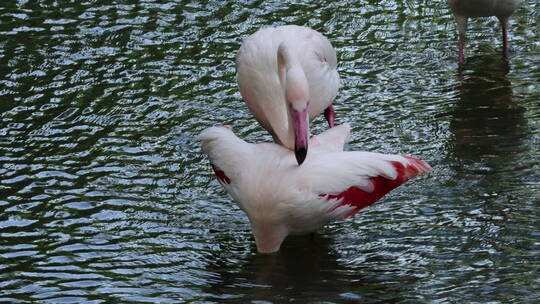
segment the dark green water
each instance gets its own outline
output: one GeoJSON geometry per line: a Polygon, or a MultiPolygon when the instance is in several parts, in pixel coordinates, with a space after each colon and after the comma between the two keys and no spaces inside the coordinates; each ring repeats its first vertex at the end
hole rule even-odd
{"type": "MultiPolygon", "coordinates": [[[[480,19],[471,23],[467,48],[468,61],[462,76],[457,75],[455,25],[445,1],[261,1],[254,2],[120,1],[12,1],[0,3],[0,301],[4,303],[403,303],[532,303],[540,299],[540,2],[527,0],[512,20],[511,40],[512,52],[508,63],[499,55],[500,39],[496,19],[480,19]],[[336,101],[337,123],[350,122],[353,128],[349,149],[417,155],[436,168],[433,173],[417,178],[353,218],[327,226],[314,236],[289,238],[277,255],[257,255],[246,216],[232,203],[214,177],[195,137],[206,126],[232,124],[239,135],[253,142],[271,139],[254,121],[241,100],[235,81],[234,57],[243,38],[260,27],[287,23],[307,25],[327,35],[337,49],[342,85],[336,101]]],[[[321,117],[314,122],[314,134],[327,128],[321,117]]]]}

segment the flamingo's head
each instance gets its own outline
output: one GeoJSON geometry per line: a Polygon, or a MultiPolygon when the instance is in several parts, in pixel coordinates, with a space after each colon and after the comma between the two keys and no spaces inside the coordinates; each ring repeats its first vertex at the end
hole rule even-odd
{"type": "Polygon", "coordinates": [[[309,115],[308,111],[309,99],[309,89],[306,77],[302,69],[298,67],[299,68],[292,68],[287,71],[285,94],[289,116],[289,122],[292,127],[294,138],[294,146],[295,154],[298,164],[301,165],[305,159],[307,154],[309,133],[309,115]]]}
{"type": "Polygon", "coordinates": [[[309,133],[309,120],[308,107],[310,98],[308,81],[300,63],[292,53],[291,49],[284,41],[278,46],[277,57],[279,76],[281,84],[284,89],[289,121],[289,135],[292,135],[294,139],[294,146],[295,154],[298,164],[302,164],[306,157],[307,153],[309,133]]]}

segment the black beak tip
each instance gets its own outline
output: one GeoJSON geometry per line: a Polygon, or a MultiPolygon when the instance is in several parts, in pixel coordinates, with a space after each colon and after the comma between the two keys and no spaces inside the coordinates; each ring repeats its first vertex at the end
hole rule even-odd
{"type": "Polygon", "coordinates": [[[295,153],[296,159],[299,165],[301,165],[304,161],[307,155],[307,147],[303,147],[301,148],[295,148],[295,153]]]}

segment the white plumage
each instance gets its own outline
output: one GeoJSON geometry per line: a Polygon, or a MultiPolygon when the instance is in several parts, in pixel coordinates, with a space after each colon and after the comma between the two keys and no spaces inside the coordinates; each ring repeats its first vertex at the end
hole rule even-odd
{"type": "Polygon", "coordinates": [[[293,151],[273,143],[250,144],[237,137],[229,127],[214,127],[204,130],[199,137],[202,143],[203,150],[208,156],[218,178],[226,190],[246,213],[250,221],[258,250],[262,252],[273,252],[278,250],[284,238],[290,234],[303,234],[315,231],[329,221],[350,216],[376,201],[389,191],[418,174],[430,171],[431,167],[424,162],[410,157],[366,152],[343,152],[343,146],[349,133],[349,125],[340,125],[310,139],[311,148],[308,153],[308,157],[302,166],[297,166],[293,151]]]}
{"type": "Polygon", "coordinates": [[[319,114],[324,111],[330,126],[333,126],[335,114],[332,107],[332,103],[338,91],[339,83],[336,54],[328,39],[316,31],[305,27],[290,25],[277,27],[261,29],[245,39],[236,57],[237,76],[240,92],[250,111],[264,128],[269,131],[277,142],[290,149],[295,149],[298,163],[302,163],[306,153],[309,135],[309,121],[319,114]]]}

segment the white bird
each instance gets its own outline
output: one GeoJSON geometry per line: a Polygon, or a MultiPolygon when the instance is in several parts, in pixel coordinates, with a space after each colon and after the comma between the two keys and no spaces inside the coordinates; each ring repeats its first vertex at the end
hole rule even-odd
{"type": "Polygon", "coordinates": [[[513,12],[518,8],[522,0],[447,0],[450,6],[457,22],[457,26],[459,34],[458,43],[458,57],[460,66],[464,64],[464,58],[465,34],[467,29],[468,17],[483,17],[496,16],[500,22],[502,30],[503,48],[503,54],[506,56],[508,52],[508,21],[513,12]]]}
{"type": "Polygon", "coordinates": [[[385,194],[416,175],[432,170],[428,164],[413,157],[365,152],[344,152],[343,147],[349,134],[349,125],[341,125],[330,129],[310,139],[310,148],[308,157],[302,166],[297,166],[293,151],[274,143],[250,144],[237,137],[229,127],[212,127],[205,130],[199,135],[203,150],[208,156],[213,169],[221,184],[248,216],[259,252],[268,253],[278,251],[286,236],[292,234],[306,234],[314,231],[330,221],[351,216],[382,198],[385,194]]]}
{"type": "Polygon", "coordinates": [[[236,57],[237,75],[240,92],[250,111],[261,125],[272,134],[275,141],[290,149],[294,149],[298,164],[302,164],[307,154],[309,131],[309,123],[316,116],[323,111],[331,128],[334,124],[335,114],[332,103],[337,93],[339,85],[339,76],[337,70],[336,52],[326,37],[314,30],[304,27],[291,25],[261,29],[245,39],[236,57]]]}

